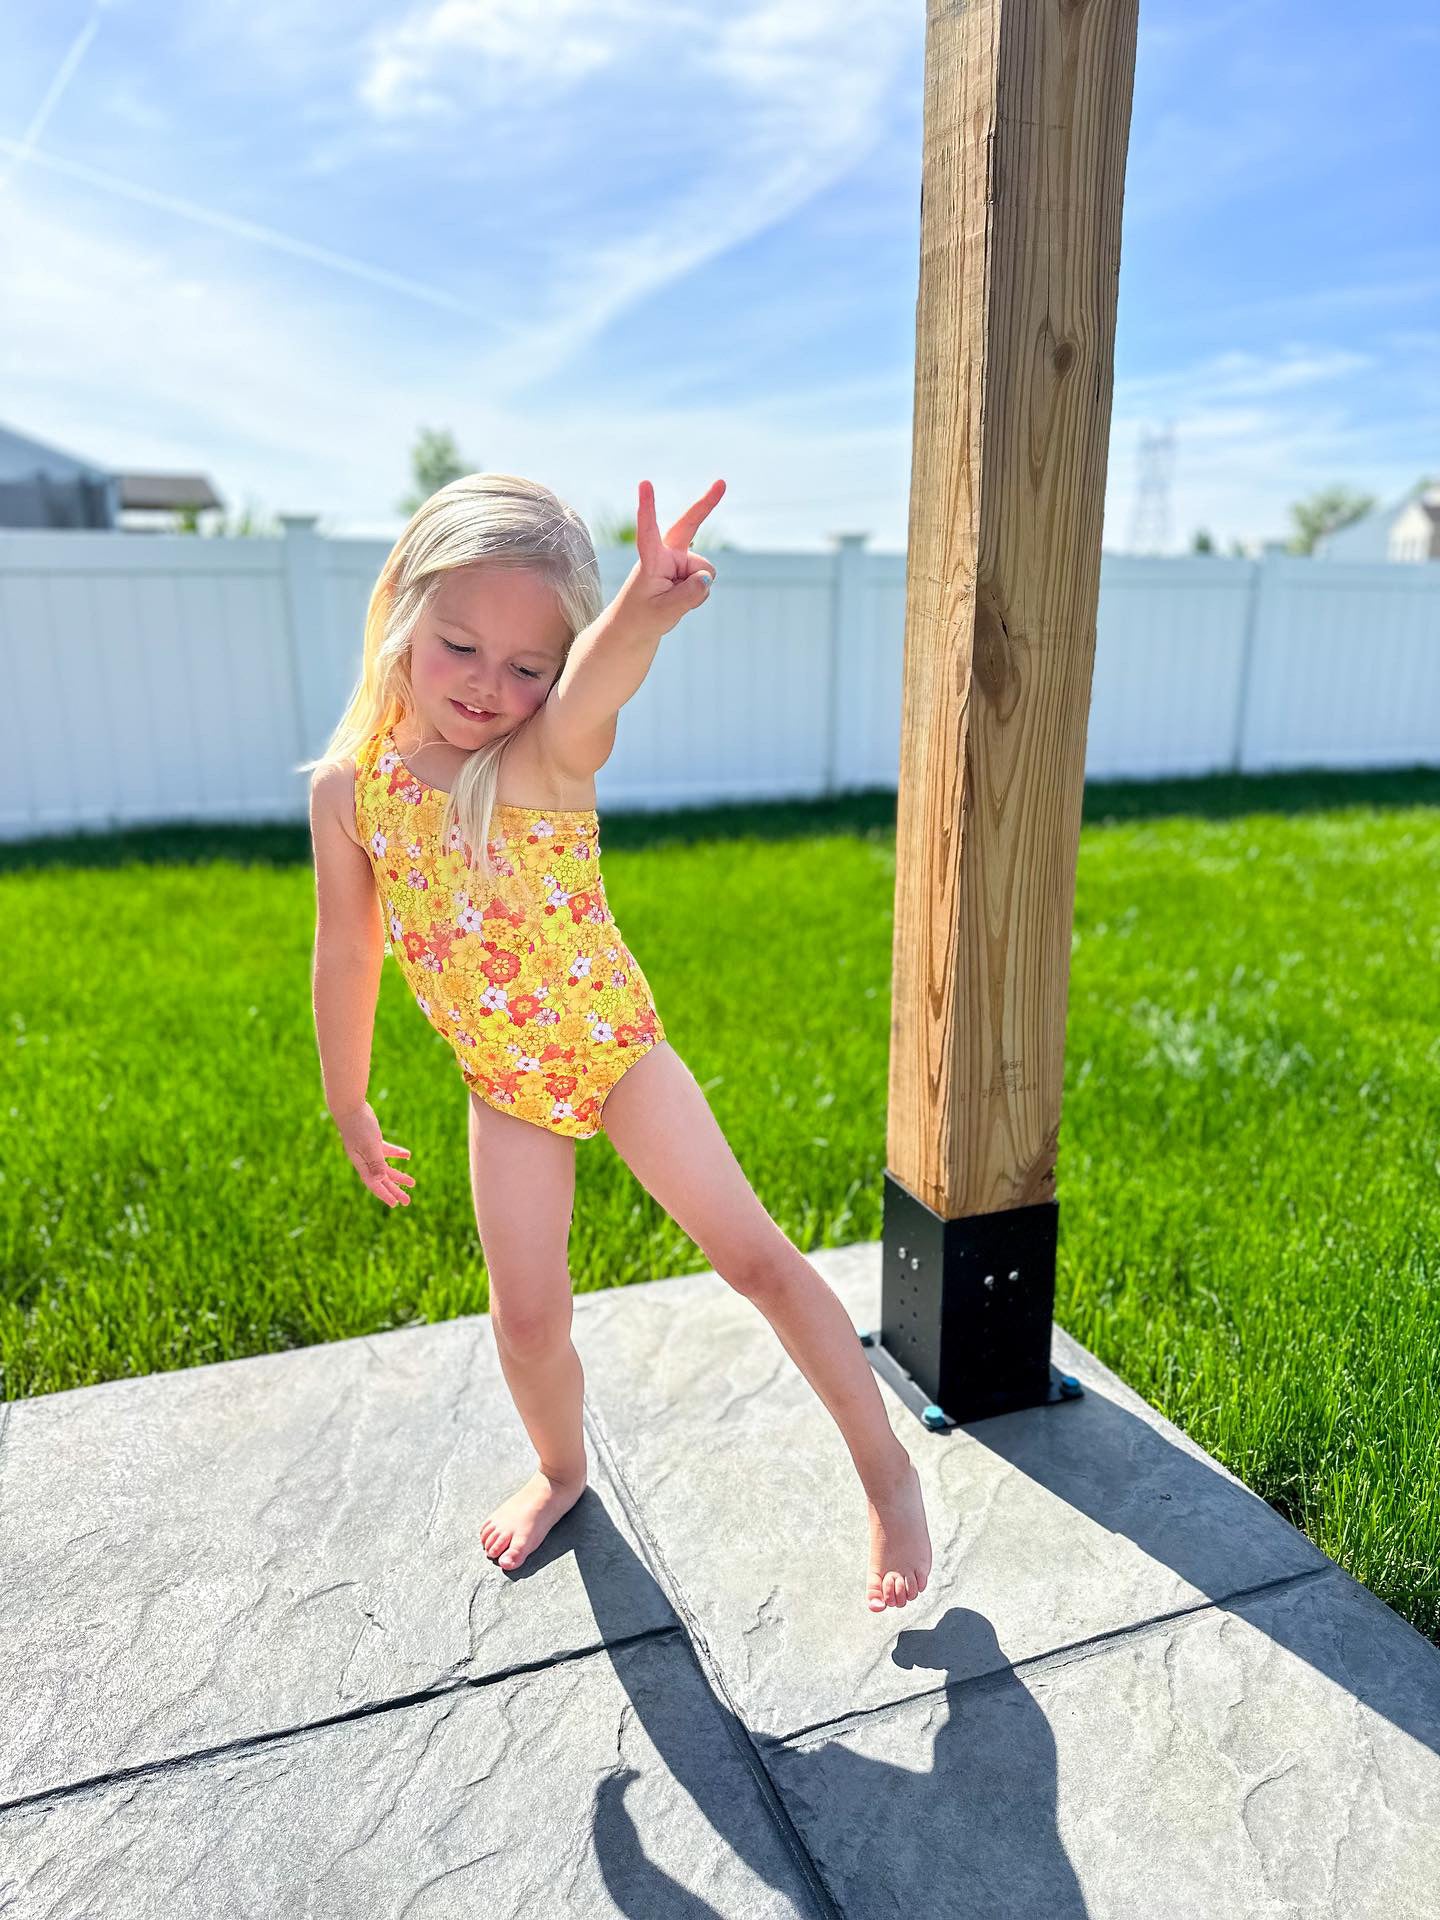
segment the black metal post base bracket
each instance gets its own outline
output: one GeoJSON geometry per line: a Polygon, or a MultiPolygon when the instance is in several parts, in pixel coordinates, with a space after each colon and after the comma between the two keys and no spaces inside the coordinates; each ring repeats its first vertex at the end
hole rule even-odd
{"type": "Polygon", "coordinates": [[[1058,1229],[1058,1200],[947,1221],[885,1170],[881,1326],[859,1335],[874,1369],[927,1428],[941,1430],[1029,1407],[1051,1405],[1080,1397],[1084,1391],[1076,1377],[1061,1373],[1050,1361],[1058,1229]]]}

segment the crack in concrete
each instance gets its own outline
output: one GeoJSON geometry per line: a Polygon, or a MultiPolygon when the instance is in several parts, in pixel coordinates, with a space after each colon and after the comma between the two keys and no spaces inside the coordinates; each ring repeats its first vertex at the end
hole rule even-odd
{"type": "Polygon", "coordinates": [[[720,1706],[725,1728],[756,1786],[760,1800],[824,1920],[845,1920],[769,1772],[758,1736],[743,1717],[725,1685],[723,1674],[680,1582],[653,1534],[646,1528],[640,1506],[620,1470],[610,1436],[587,1398],[584,1410],[584,1424],[620,1506],[639,1541],[649,1571],[674,1612],[701,1676],[720,1706]]]}
{"type": "Polygon", "coordinates": [[[314,1732],[379,1715],[400,1711],[468,1689],[486,1688],[534,1673],[543,1673],[580,1660],[608,1657],[620,1649],[680,1633],[678,1624],[669,1624],[527,1662],[520,1662],[486,1675],[460,1678],[282,1728],[236,1738],[150,1762],[145,1762],[45,1788],[0,1802],[0,1815],[25,1808],[40,1807],[127,1781],[161,1776],[226,1756],[242,1754],[294,1740],[314,1732]]]}
{"type": "Polygon", "coordinates": [[[1064,1666],[1099,1655],[1163,1626],[1209,1614],[1225,1614],[1232,1604],[1277,1592],[1309,1581],[1334,1576],[1341,1570],[1331,1565],[1300,1571],[1109,1630],[974,1674],[948,1680],[899,1700],[880,1703],[871,1708],[853,1710],[776,1735],[756,1736],[766,1751],[797,1748],[926,1700],[932,1700],[971,1689],[995,1689],[1017,1675],[1064,1666]]]}

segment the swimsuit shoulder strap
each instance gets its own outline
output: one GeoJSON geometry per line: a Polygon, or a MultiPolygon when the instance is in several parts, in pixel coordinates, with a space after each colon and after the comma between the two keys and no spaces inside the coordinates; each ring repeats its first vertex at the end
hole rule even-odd
{"type": "Polygon", "coordinates": [[[377,784],[373,778],[375,764],[380,754],[384,733],[382,728],[371,735],[358,746],[355,755],[355,815],[357,827],[362,833],[362,837],[369,837],[369,813],[378,795],[377,784]]]}

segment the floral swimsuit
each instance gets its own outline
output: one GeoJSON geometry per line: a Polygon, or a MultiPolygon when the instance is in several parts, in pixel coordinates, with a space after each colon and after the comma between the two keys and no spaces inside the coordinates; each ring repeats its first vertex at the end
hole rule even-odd
{"type": "Polygon", "coordinates": [[[396,960],[423,1014],[452,1046],[471,1092],[489,1105],[576,1139],[597,1135],[604,1099],[629,1066],[665,1037],[646,979],[610,914],[599,867],[599,826],[596,810],[545,810],[497,803],[488,851],[498,878],[471,869],[458,822],[441,847],[439,831],[448,796],[409,773],[387,727],[370,738],[356,757],[355,828],[370,857],[396,960]]]}

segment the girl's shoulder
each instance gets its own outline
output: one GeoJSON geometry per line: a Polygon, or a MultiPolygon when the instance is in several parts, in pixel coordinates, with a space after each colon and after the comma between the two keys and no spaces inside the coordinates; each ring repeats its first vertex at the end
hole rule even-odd
{"type": "Polygon", "coordinates": [[[355,788],[357,765],[355,757],[345,757],[316,770],[312,775],[311,790],[315,800],[335,817],[346,834],[358,848],[362,844],[357,830],[355,810],[355,788]]]}

